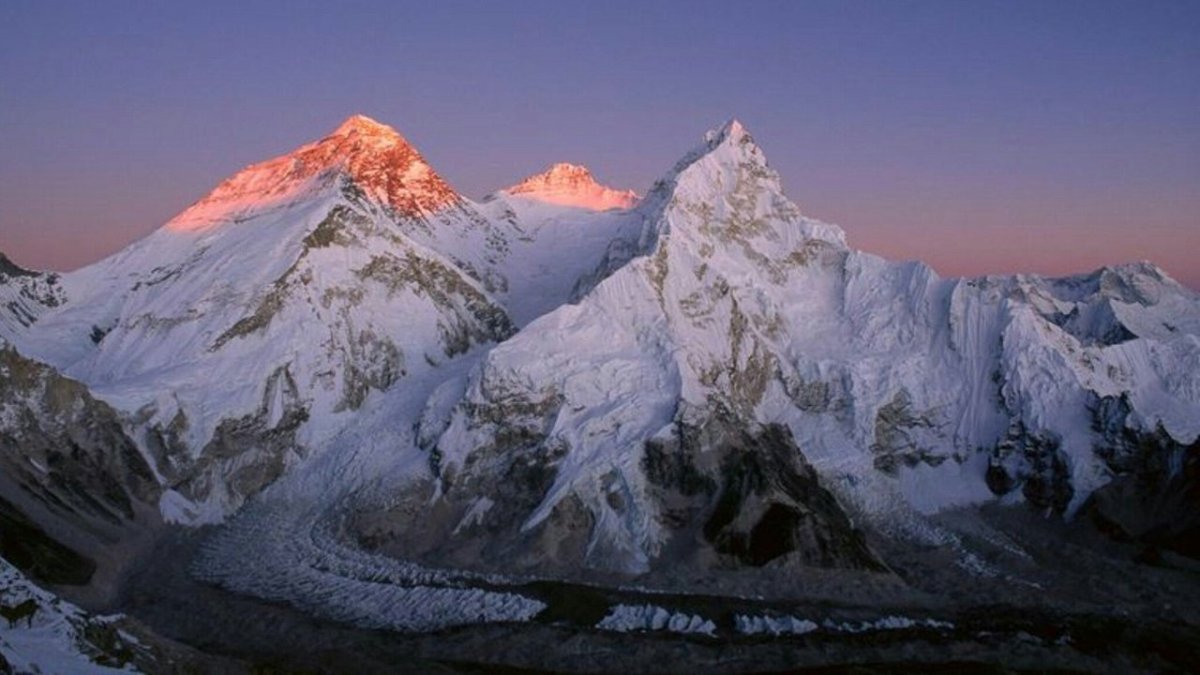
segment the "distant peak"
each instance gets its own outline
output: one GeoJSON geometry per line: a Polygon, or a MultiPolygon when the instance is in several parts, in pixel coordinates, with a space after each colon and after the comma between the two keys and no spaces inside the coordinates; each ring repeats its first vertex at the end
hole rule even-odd
{"type": "Polygon", "coordinates": [[[549,190],[575,189],[594,185],[598,185],[589,169],[581,165],[562,162],[553,164],[547,171],[528,177],[507,191],[513,194],[549,190]]]}
{"type": "Polygon", "coordinates": [[[395,129],[360,113],[349,117],[331,134],[316,142],[305,145],[287,154],[246,168],[220,184],[215,190],[171,221],[166,227],[176,231],[201,231],[300,199],[344,180],[349,181],[365,195],[378,203],[389,206],[402,216],[417,218],[457,203],[460,197],[427,163],[417,150],[395,129]]]}
{"type": "MultiPolygon", "coordinates": [[[[651,190],[652,194],[661,196],[667,194],[676,187],[683,176],[693,174],[693,181],[701,183],[720,182],[723,172],[712,170],[717,167],[758,166],[767,171],[764,175],[768,177],[773,189],[779,192],[778,176],[768,169],[765,156],[743,124],[737,118],[731,118],[721,126],[706,132],[700,145],[695,147],[680,159],[669,173],[659,180],[651,190]]],[[[713,185],[715,189],[724,190],[727,186],[713,185]]]]}
{"type": "Polygon", "coordinates": [[[639,200],[637,194],[630,190],[617,190],[598,183],[589,169],[581,165],[562,162],[554,164],[544,172],[531,176],[505,191],[511,195],[516,195],[544,202],[593,210],[604,210],[616,208],[629,208],[639,200]]]}
{"type": "Polygon", "coordinates": [[[743,142],[741,141],[753,142],[753,139],[743,124],[737,118],[731,118],[727,122],[717,129],[711,130],[705,135],[705,140],[710,148],[714,148],[726,142],[743,142]]]}
{"type": "Polygon", "coordinates": [[[371,136],[380,136],[399,137],[400,135],[396,130],[365,115],[356,114],[349,117],[333,132],[332,136],[346,136],[352,134],[371,136]]]}
{"type": "Polygon", "coordinates": [[[545,175],[558,176],[582,176],[592,180],[592,174],[588,168],[584,166],[565,162],[560,162],[552,165],[545,175]]]}

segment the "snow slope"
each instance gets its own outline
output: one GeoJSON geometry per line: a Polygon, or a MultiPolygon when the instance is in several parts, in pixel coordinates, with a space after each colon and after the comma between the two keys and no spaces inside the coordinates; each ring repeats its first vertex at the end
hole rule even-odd
{"type": "Polygon", "coordinates": [[[805,218],[787,198],[752,137],[735,121],[712,133],[653,189],[639,209],[655,228],[653,247],[607,277],[580,301],[545,315],[493,350],[473,376],[433,452],[441,479],[495,497],[495,447],[522,454],[552,477],[529,499],[532,508],[505,513],[530,533],[557,512],[572,512],[589,530],[583,543],[590,564],[634,571],[651,569],[672,540],[670,510],[649,472],[649,441],[678,437],[722,419],[743,427],[786,425],[803,454],[833,490],[858,511],[889,521],[1016,493],[1040,508],[1071,513],[1114,474],[1096,418],[1103,401],[1122,401],[1128,410],[1120,422],[1133,434],[1152,434],[1161,428],[1180,452],[1200,435],[1200,302],[1152,264],[1129,265],[1056,281],[1032,276],[945,281],[921,263],[894,263],[850,249],[840,228],[805,218]],[[517,450],[502,441],[516,427],[527,435],[517,450]]]}
{"type": "Polygon", "coordinates": [[[524,322],[567,300],[580,275],[593,270],[612,240],[630,228],[623,217],[552,206],[532,211],[505,208],[499,200],[482,207],[458,195],[399,133],[363,116],[352,116],[326,138],[237,173],[153,234],[110,258],[57,280],[18,271],[22,285],[0,284],[0,291],[18,296],[24,324],[9,331],[20,350],[87,384],[101,398],[127,413],[132,429],[168,490],[161,507],[168,520],[190,523],[218,521],[337,432],[371,393],[389,389],[420,363],[439,363],[477,344],[500,341],[515,332],[514,315],[524,322]],[[54,285],[56,309],[30,308],[29,283],[54,285]]]}
{"type": "Polygon", "coordinates": [[[44,313],[57,307],[65,301],[65,294],[59,283],[60,275],[53,273],[42,273],[23,269],[10,261],[7,257],[0,253],[0,338],[15,340],[44,313]]]}
{"type": "Polygon", "coordinates": [[[0,619],[0,666],[7,665],[15,673],[58,673],[101,674],[137,672],[130,662],[134,652],[139,646],[136,639],[110,625],[118,617],[92,617],[73,605],[34,585],[12,566],[0,558],[0,604],[7,608],[14,608],[29,602],[35,609],[31,615],[12,622],[0,619]]]}
{"type": "Polygon", "coordinates": [[[473,278],[443,255],[405,235],[406,229],[421,230],[446,223],[448,238],[471,235],[478,224],[398,134],[353,118],[330,137],[284,158],[246,169],[158,231],[110,259],[64,278],[70,303],[32,328],[25,348],[31,355],[58,366],[149,429],[145,442],[165,458],[156,468],[176,489],[164,501],[164,516],[188,522],[217,520],[327,437],[370,392],[385,389],[404,377],[414,361],[443,359],[476,343],[504,339],[514,328],[481,280],[473,278]]]}

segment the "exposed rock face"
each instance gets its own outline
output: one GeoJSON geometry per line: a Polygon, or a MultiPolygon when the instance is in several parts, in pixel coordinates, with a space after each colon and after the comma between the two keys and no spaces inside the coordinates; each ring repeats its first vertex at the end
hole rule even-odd
{"type": "Polygon", "coordinates": [[[96,566],[90,558],[116,546],[117,542],[155,524],[154,514],[161,491],[154,472],[125,431],[116,411],[94,398],[81,383],[63,377],[51,368],[21,356],[8,344],[0,347],[0,486],[5,496],[0,501],[0,516],[7,524],[0,535],[0,547],[6,557],[48,582],[80,584],[88,581],[96,566]]]}
{"type": "Polygon", "coordinates": [[[156,427],[147,434],[147,445],[156,450],[160,465],[173,468],[168,480],[173,496],[178,495],[187,500],[184,504],[175,503],[172,507],[182,509],[184,518],[199,515],[188,512],[187,504],[208,503],[241,504],[280,477],[286,468],[303,459],[307,450],[297,441],[297,431],[308,418],[309,413],[288,370],[285,366],[272,374],[267,383],[262,402],[257,410],[240,418],[224,420],[193,462],[188,454],[180,454],[178,436],[187,422],[181,411],[166,432],[156,427]]]}
{"type": "Polygon", "coordinates": [[[1063,514],[1069,504],[1074,492],[1071,482],[1067,461],[1061,451],[1060,443],[1054,436],[1031,434],[1019,421],[1011,427],[1003,440],[996,445],[989,457],[988,471],[986,477],[989,488],[998,495],[1004,495],[1018,488],[1031,505],[1063,514]]]}
{"type": "Polygon", "coordinates": [[[66,299],[66,294],[60,283],[59,274],[28,271],[18,266],[0,252],[0,339],[12,340],[35,322],[42,313],[60,306],[66,299]]]}
{"type": "Polygon", "coordinates": [[[425,161],[418,151],[393,129],[360,114],[349,118],[330,135],[315,143],[304,146],[286,155],[248,167],[223,182],[212,192],[168,223],[167,228],[180,231],[200,230],[261,213],[265,209],[284,206],[306,198],[313,182],[326,182],[339,175],[347,176],[366,197],[389,207],[401,218],[418,219],[459,204],[462,199],[425,161]]]}
{"type": "Polygon", "coordinates": [[[922,463],[936,467],[949,459],[935,450],[937,428],[936,415],[929,411],[919,412],[912,409],[911,395],[904,389],[900,389],[889,402],[879,408],[875,421],[875,441],[870,448],[875,455],[874,466],[882,472],[895,475],[902,467],[913,468],[922,463]],[[932,443],[926,437],[932,437],[932,443]]]}
{"type": "Polygon", "coordinates": [[[432,456],[438,476],[436,484],[415,484],[396,509],[360,514],[357,527],[366,545],[438,566],[458,566],[503,572],[536,572],[586,579],[594,572],[639,573],[674,570],[682,573],[772,565],[885,570],[832,494],[826,490],[782,426],[770,426],[753,433],[734,420],[712,420],[701,429],[682,426],[674,437],[648,440],[638,462],[648,482],[645,497],[632,495],[628,484],[616,470],[602,477],[598,486],[605,508],[600,512],[580,495],[567,495],[536,522],[529,518],[542,504],[551,502],[560,466],[569,449],[546,438],[544,425],[520,423],[540,419],[558,401],[552,396],[537,403],[518,403],[503,410],[519,423],[503,427],[492,444],[471,454],[463,466],[442,467],[437,452],[432,456]],[[604,535],[603,520],[652,518],[661,539],[654,555],[631,570],[629,552],[604,535]]]}
{"type": "Polygon", "coordinates": [[[1098,398],[1094,410],[1094,421],[1102,439],[1096,450],[1112,472],[1113,480],[1093,493],[1083,510],[1104,529],[1119,537],[1173,550],[1200,559],[1200,440],[1186,445],[1176,440],[1160,426],[1151,432],[1140,431],[1127,422],[1132,410],[1128,396],[1098,398]]]}
{"type": "MultiPolygon", "coordinates": [[[[718,554],[717,562],[724,566],[761,566],[781,560],[817,567],[882,569],[882,563],[873,555],[832,494],[825,489],[784,426],[770,425],[753,434],[738,423],[710,421],[703,429],[682,428],[675,438],[649,441],[640,464],[654,490],[662,525],[674,531],[664,549],[686,556],[703,555],[692,550],[703,542],[718,554]]],[[[612,491],[610,505],[620,513],[624,495],[612,491]]]]}

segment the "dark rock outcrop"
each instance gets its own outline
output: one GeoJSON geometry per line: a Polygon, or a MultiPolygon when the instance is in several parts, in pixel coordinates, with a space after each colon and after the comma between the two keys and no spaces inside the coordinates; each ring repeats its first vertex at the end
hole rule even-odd
{"type": "Polygon", "coordinates": [[[884,568],[832,494],[826,490],[785,427],[773,424],[753,430],[714,419],[701,428],[683,427],[673,439],[648,441],[641,465],[649,480],[656,488],[664,523],[674,533],[671,556],[695,557],[697,547],[706,547],[717,553],[717,566],[761,566],[783,559],[802,565],[835,568],[876,569],[884,568]]]}
{"type": "Polygon", "coordinates": [[[161,490],[152,469],[123,428],[120,418],[110,406],[92,397],[84,385],[63,376],[50,367],[24,357],[10,346],[0,346],[0,497],[0,521],[4,522],[3,555],[40,580],[57,583],[85,583],[96,566],[90,558],[95,551],[103,554],[136,530],[146,528],[145,515],[154,513],[161,490]]]}
{"type": "Polygon", "coordinates": [[[1113,473],[1113,480],[1091,494],[1082,511],[1103,530],[1121,539],[1138,541],[1152,547],[1169,549],[1194,558],[1200,558],[1200,439],[1188,445],[1176,441],[1160,424],[1153,432],[1140,431],[1126,423],[1132,409],[1127,396],[1098,398],[1093,408],[1094,428],[1103,439],[1096,449],[1113,473]]]}

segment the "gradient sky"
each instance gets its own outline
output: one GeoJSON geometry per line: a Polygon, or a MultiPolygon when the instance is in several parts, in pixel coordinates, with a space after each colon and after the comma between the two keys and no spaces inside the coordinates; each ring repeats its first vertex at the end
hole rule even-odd
{"type": "Polygon", "coordinates": [[[351,113],[361,112],[397,127],[458,189],[475,198],[561,160],[586,164],[607,184],[644,190],[708,130],[734,115],[746,123],[806,214],[843,225],[854,246],[894,258],[926,260],[945,275],[1025,271],[1066,274],[1120,261],[1150,259],[1190,286],[1200,288],[1200,2],[902,2],[444,2],[80,2],[4,0],[0,5],[0,249],[26,267],[68,269],[99,259],[154,229],[238,169],[324,135],[351,113]]]}

